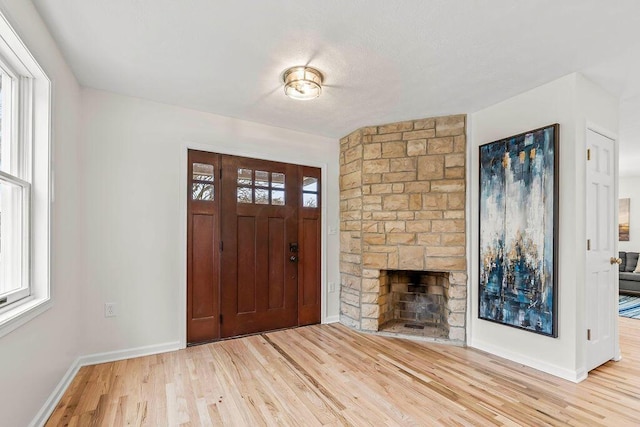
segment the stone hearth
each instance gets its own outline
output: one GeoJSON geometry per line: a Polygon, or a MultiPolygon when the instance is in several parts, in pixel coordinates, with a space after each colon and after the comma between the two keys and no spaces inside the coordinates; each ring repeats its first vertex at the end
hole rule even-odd
{"type": "Polygon", "coordinates": [[[341,139],[340,165],[341,265],[341,322],[353,328],[368,331],[384,330],[406,335],[419,335],[435,339],[465,343],[465,324],[467,277],[465,251],[465,115],[457,115],[396,123],[362,128],[341,139]],[[441,302],[441,318],[437,322],[434,305],[441,302]],[[403,308],[412,308],[416,322],[408,321],[411,311],[403,308]],[[414,294],[425,289],[425,295],[400,295],[397,293],[414,294]],[[416,323],[422,316],[423,324],[416,323]]]}

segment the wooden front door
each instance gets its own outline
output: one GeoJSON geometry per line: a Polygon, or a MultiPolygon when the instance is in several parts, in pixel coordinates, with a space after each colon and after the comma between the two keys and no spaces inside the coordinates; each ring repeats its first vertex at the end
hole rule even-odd
{"type": "Polygon", "coordinates": [[[188,325],[187,342],[192,343],[320,322],[320,247],[320,169],[240,157],[189,151],[191,187],[201,183],[192,171],[202,166],[193,166],[205,157],[214,167],[213,198],[208,205],[190,195],[188,235],[188,325]],[[207,324],[194,314],[205,299],[207,307],[216,306],[206,311],[207,324]],[[205,221],[195,208],[204,204],[208,216],[205,221]],[[209,332],[201,334],[200,329],[209,332]]]}
{"type": "Polygon", "coordinates": [[[227,337],[293,326],[297,325],[297,273],[298,243],[296,189],[297,169],[294,165],[228,156],[222,156],[222,165],[225,182],[222,198],[224,209],[222,216],[222,237],[223,241],[222,262],[223,267],[221,293],[222,337],[227,337]]]}

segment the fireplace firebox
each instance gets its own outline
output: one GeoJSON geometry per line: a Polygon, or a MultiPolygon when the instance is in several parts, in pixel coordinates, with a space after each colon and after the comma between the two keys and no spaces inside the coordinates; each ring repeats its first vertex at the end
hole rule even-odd
{"type": "Polygon", "coordinates": [[[390,298],[383,298],[380,310],[382,323],[379,327],[379,331],[388,331],[412,335],[419,335],[434,338],[443,338],[448,336],[449,329],[446,316],[447,302],[447,295],[449,287],[448,273],[442,272],[383,270],[380,275],[381,288],[390,293],[390,298]]]}

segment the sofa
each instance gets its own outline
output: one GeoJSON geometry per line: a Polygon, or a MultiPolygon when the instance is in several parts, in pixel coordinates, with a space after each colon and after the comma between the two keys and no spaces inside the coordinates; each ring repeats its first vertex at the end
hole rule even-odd
{"type": "Polygon", "coordinates": [[[619,258],[623,261],[619,266],[619,294],[640,295],[640,273],[634,273],[638,263],[639,253],[635,252],[619,252],[619,258]]]}

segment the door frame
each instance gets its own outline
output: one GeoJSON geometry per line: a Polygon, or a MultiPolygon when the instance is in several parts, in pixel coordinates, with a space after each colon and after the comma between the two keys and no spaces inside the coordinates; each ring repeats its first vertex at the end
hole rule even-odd
{"type": "Polygon", "coordinates": [[[222,154],[291,164],[319,168],[321,172],[321,261],[320,265],[321,271],[321,323],[327,323],[327,294],[328,290],[327,283],[327,237],[328,233],[327,210],[327,163],[306,161],[286,153],[278,155],[264,151],[249,151],[239,147],[232,147],[183,141],[178,158],[180,175],[178,180],[179,190],[179,222],[178,226],[180,243],[179,254],[179,285],[176,303],[178,335],[180,348],[186,348],[187,341],[187,218],[188,150],[195,150],[218,154],[222,154]]]}
{"type": "MultiPolygon", "coordinates": [[[[586,122],[584,138],[585,144],[585,154],[584,158],[585,170],[585,174],[583,178],[585,185],[585,204],[586,200],[587,177],[586,173],[587,169],[587,158],[586,154],[587,144],[587,133],[590,131],[601,135],[613,141],[614,157],[614,210],[613,217],[616,224],[612,224],[617,228],[619,215],[619,206],[616,202],[619,198],[619,138],[617,134],[605,128],[587,120],[586,122]]],[[[619,292],[619,273],[616,269],[614,288],[616,298],[614,298],[615,305],[612,308],[612,315],[615,316],[613,331],[614,335],[614,361],[618,361],[622,359],[619,342],[619,331],[617,299],[619,292]]],[[[584,335],[584,351],[583,368],[586,367],[587,354],[588,348],[587,346],[586,335],[584,335]]],[[[588,312],[586,292],[583,299],[584,303],[584,324],[586,324],[588,312]]],[[[618,240],[614,238],[614,255],[617,255],[619,250],[618,240]]],[[[586,269],[587,263],[587,254],[585,251],[585,278],[587,273],[586,269]]],[[[584,240],[586,241],[586,222],[585,220],[584,240]]],[[[577,333],[581,335],[583,331],[577,333]]],[[[585,369],[585,374],[589,373],[585,369]]],[[[586,204],[584,208],[586,210],[586,204]]]]}

